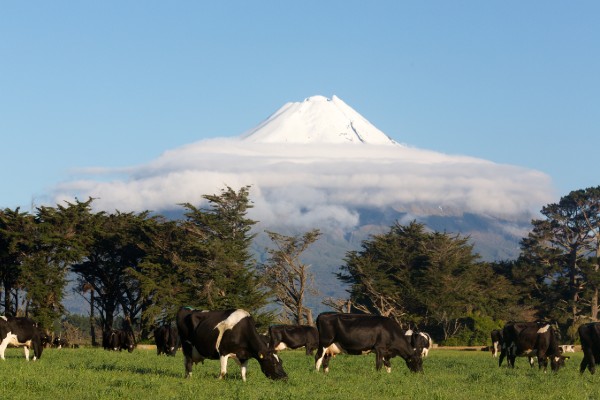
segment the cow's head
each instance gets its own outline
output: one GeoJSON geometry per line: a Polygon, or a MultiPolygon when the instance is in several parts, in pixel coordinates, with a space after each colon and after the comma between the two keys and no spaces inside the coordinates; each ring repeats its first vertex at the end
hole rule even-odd
{"type": "Polygon", "coordinates": [[[262,372],[269,378],[275,380],[283,379],[287,379],[287,375],[282,366],[283,362],[272,350],[258,352],[258,361],[261,367],[262,372]]]}
{"type": "Polygon", "coordinates": [[[422,358],[421,354],[415,351],[414,353],[405,359],[407,365],[410,371],[415,372],[423,372],[422,359],[422,358]]]}
{"type": "Polygon", "coordinates": [[[555,355],[550,357],[551,365],[551,370],[556,373],[559,369],[565,365],[565,361],[570,359],[570,357],[566,356],[567,357],[560,355],[555,355]]]}

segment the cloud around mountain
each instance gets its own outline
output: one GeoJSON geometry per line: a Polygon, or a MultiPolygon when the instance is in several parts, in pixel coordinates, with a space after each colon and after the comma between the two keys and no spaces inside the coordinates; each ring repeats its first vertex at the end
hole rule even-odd
{"type": "Polygon", "coordinates": [[[96,209],[130,211],[177,209],[179,203],[201,204],[203,194],[216,194],[227,185],[235,189],[248,185],[254,206],[250,216],[266,225],[281,224],[302,228],[318,227],[347,229],[356,226],[359,219],[358,208],[389,208],[415,215],[458,215],[467,212],[509,219],[535,212],[554,198],[550,177],[540,172],[510,165],[503,165],[471,157],[450,155],[414,148],[396,143],[335,96],[331,100],[317,95],[299,103],[288,103],[257,127],[238,137],[204,140],[168,151],[150,163],[121,169],[87,169],[85,179],[62,183],[55,188],[54,195],[56,202],[91,196],[97,199],[94,203],[96,209]]]}

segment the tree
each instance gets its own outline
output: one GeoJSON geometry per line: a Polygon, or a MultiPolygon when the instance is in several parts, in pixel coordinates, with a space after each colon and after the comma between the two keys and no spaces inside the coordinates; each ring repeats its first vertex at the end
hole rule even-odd
{"type": "MultiPolygon", "coordinates": [[[[204,309],[245,308],[254,313],[266,304],[268,293],[258,275],[249,249],[254,235],[250,232],[255,222],[245,216],[252,205],[249,199],[249,187],[244,187],[237,192],[228,186],[218,195],[203,195],[207,203],[204,207],[197,207],[187,203],[182,204],[185,210],[185,220],[169,221],[160,218],[145,226],[143,245],[147,256],[139,266],[139,271],[131,272],[140,283],[142,293],[149,302],[142,315],[143,325],[148,327],[173,320],[178,309],[183,305],[204,309]]],[[[258,314],[256,319],[260,319],[265,315],[258,314]]]]}
{"type": "Polygon", "coordinates": [[[208,201],[208,207],[198,208],[188,203],[183,204],[186,218],[182,225],[190,239],[194,241],[189,247],[201,250],[197,256],[187,252],[185,262],[197,265],[194,269],[203,278],[194,280],[201,283],[201,295],[189,299],[189,304],[213,309],[234,308],[247,308],[251,311],[257,311],[266,304],[268,295],[257,273],[255,262],[250,252],[250,246],[255,235],[250,232],[256,222],[246,217],[247,211],[253,207],[249,199],[249,185],[236,191],[229,186],[222,190],[220,195],[206,195],[202,197],[208,201]]]}
{"type": "Polygon", "coordinates": [[[489,264],[480,262],[468,238],[439,232],[428,232],[423,224],[414,221],[406,226],[395,223],[386,234],[376,235],[362,243],[362,250],[349,252],[337,278],[351,285],[350,292],[353,307],[366,312],[390,316],[405,326],[439,327],[441,331],[441,339],[445,340],[456,334],[465,327],[463,319],[475,315],[486,315],[493,318],[504,317],[508,306],[514,299],[514,292],[498,292],[490,282],[498,282],[503,287],[509,287],[507,279],[496,273],[489,264]]]}
{"type": "Polygon", "coordinates": [[[273,232],[267,231],[268,236],[275,245],[275,249],[268,249],[269,258],[261,268],[264,273],[267,284],[273,292],[278,303],[282,305],[285,314],[291,318],[297,325],[305,324],[313,325],[311,310],[305,306],[305,298],[307,294],[317,295],[317,291],[314,285],[314,276],[310,271],[309,265],[302,263],[299,256],[313,243],[317,240],[321,234],[317,228],[298,236],[286,236],[273,232]]]}
{"type": "Polygon", "coordinates": [[[32,231],[33,217],[25,212],[20,212],[19,208],[12,210],[7,208],[0,211],[0,279],[3,290],[4,299],[3,304],[4,311],[2,315],[17,316],[17,302],[12,299],[17,297],[16,292],[21,275],[23,262],[29,253],[31,246],[28,233],[32,231]]]}
{"type": "Polygon", "coordinates": [[[60,205],[53,207],[37,207],[32,228],[28,233],[30,242],[29,251],[22,264],[21,284],[26,289],[27,313],[46,329],[50,328],[55,320],[64,314],[65,310],[62,302],[67,281],[67,274],[71,264],[82,259],[87,241],[87,222],[89,218],[92,199],[82,202],[78,200],[74,203],[66,202],[66,206],[60,205]]]}
{"type": "Polygon", "coordinates": [[[587,312],[594,321],[598,316],[598,266],[597,259],[600,249],[600,224],[599,219],[600,197],[600,186],[571,192],[557,203],[549,204],[542,208],[541,213],[545,218],[532,221],[533,229],[521,243],[521,256],[524,262],[541,268],[543,275],[547,297],[541,305],[540,312],[559,318],[568,314],[574,323],[587,312]]]}
{"type": "Polygon", "coordinates": [[[84,261],[72,265],[72,269],[78,276],[78,290],[82,292],[86,290],[91,292],[94,297],[90,299],[95,305],[99,313],[102,324],[103,330],[112,329],[119,308],[123,313],[126,322],[130,324],[139,316],[143,307],[143,297],[140,291],[139,283],[128,271],[137,270],[145,255],[140,243],[142,239],[141,231],[148,218],[148,212],[136,213],[122,213],[118,211],[112,215],[102,212],[95,214],[89,222],[89,227],[92,239],[87,249],[87,253],[84,261]]]}

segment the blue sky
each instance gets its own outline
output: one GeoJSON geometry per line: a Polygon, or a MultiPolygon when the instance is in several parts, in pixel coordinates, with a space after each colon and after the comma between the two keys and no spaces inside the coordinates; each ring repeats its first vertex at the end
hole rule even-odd
{"type": "Polygon", "coordinates": [[[599,185],[600,113],[600,3],[596,1],[426,1],[290,1],[163,2],[139,1],[68,2],[64,1],[0,2],[0,178],[4,187],[0,192],[0,207],[30,209],[31,204],[41,204],[55,184],[79,178],[81,167],[124,167],[148,163],[168,150],[207,138],[237,136],[254,127],[285,103],[315,95],[338,96],[397,142],[449,154],[466,155],[541,171],[552,177],[557,198],[575,189],[599,185]]]}

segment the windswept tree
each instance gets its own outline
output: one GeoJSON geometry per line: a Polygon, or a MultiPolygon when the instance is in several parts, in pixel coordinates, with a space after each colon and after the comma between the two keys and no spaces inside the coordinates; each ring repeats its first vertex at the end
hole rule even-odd
{"type": "Polygon", "coordinates": [[[314,282],[314,276],[310,271],[310,266],[301,261],[300,256],[307,248],[319,238],[321,234],[317,228],[301,235],[295,236],[286,236],[270,231],[266,232],[276,248],[266,250],[269,256],[267,261],[261,267],[268,285],[271,289],[277,301],[283,308],[284,314],[298,325],[305,324],[313,325],[312,311],[305,304],[307,294],[316,295],[317,291],[314,282]]]}
{"type": "Polygon", "coordinates": [[[574,324],[583,316],[588,315],[593,321],[598,319],[598,257],[600,253],[600,186],[571,192],[561,198],[559,202],[545,205],[540,212],[545,218],[532,220],[533,229],[521,243],[521,258],[524,263],[538,269],[544,283],[543,300],[538,311],[543,315],[562,320],[567,314],[574,324]]]}

